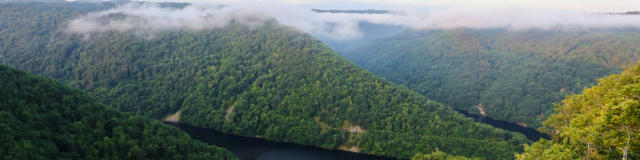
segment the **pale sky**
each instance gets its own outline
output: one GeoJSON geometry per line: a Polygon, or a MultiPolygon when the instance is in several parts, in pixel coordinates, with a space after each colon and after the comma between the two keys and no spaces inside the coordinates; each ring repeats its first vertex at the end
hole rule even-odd
{"type": "Polygon", "coordinates": [[[320,6],[324,8],[351,9],[376,8],[383,8],[391,6],[409,6],[432,7],[512,7],[535,8],[546,8],[553,9],[572,10],[592,12],[614,12],[635,11],[640,10],[640,0],[143,0],[141,1],[168,2],[182,2],[205,3],[214,3],[255,2],[263,2],[275,1],[313,6],[320,6]]]}

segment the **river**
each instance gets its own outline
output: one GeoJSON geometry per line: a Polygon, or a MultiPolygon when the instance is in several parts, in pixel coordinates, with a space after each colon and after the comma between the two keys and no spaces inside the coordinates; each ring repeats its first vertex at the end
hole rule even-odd
{"type": "Polygon", "coordinates": [[[316,147],[306,146],[290,143],[275,142],[269,141],[259,138],[244,137],[220,132],[210,129],[200,128],[187,125],[170,122],[164,122],[166,123],[175,126],[188,133],[192,138],[227,149],[237,156],[241,160],[373,160],[377,159],[384,160],[392,160],[393,158],[375,156],[366,154],[362,154],[339,150],[332,150],[316,147]]]}

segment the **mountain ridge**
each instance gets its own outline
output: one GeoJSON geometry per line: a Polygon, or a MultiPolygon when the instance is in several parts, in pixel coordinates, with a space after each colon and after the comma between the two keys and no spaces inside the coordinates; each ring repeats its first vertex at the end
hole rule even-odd
{"type": "MultiPolygon", "coordinates": [[[[449,154],[476,157],[513,159],[512,154],[522,151],[521,144],[530,142],[524,136],[474,122],[453,110],[426,98],[408,89],[394,84],[360,68],[335,53],[311,36],[274,23],[267,23],[259,28],[235,24],[218,29],[203,31],[179,31],[159,33],[152,38],[146,39],[127,32],[110,31],[93,35],[85,41],[81,35],[58,34],[46,42],[44,47],[20,48],[4,54],[0,62],[37,73],[55,78],[85,91],[117,109],[136,115],[142,115],[158,119],[182,109],[179,122],[201,127],[252,137],[258,136],[271,140],[318,146],[323,148],[358,147],[360,152],[402,158],[408,158],[417,153],[427,153],[439,149],[449,154]],[[359,128],[367,132],[349,132],[351,128],[359,128]],[[33,53],[30,49],[45,50],[41,53],[33,53]],[[227,111],[232,105],[234,110],[227,115],[227,111]],[[30,57],[36,55],[43,56],[39,58],[30,57]],[[17,54],[26,52],[31,54],[17,54]]],[[[33,41],[27,36],[20,36],[21,32],[11,33],[3,32],[0,28],[0,33],[18,38],[2,44],[10,45],[33,41]]],[[[56,29],[40,28],[43,33],[55,33],[56,29]]]]}
{"type": "Polygon", "coordinates": [[[479,105],[486,112],[487,116],[500,120],[505,120],[515,123],[520,123],[536,128],[551,111],[554,102],[558,102],[566,95],[580,92],[582,88],[594,83],[597,78],[620,71],[620,66],[640,60],[640,55],[635,44],[640,36],[635,29],[604,29],[593,32],[586,30],[542,30],[510,31],[498,29],[476,30],[470,29],[409,31],[375,41],[355,50],[342,53],[348,59],[363,67],[396,83],[404,85],[428,97],[458,109],[467,111],[473,114],[480,114],[479,105]]]}
{"type": "Polygon", "coordinates": [[[0,151],[2,159],[46,159],[50,158],[73,159],[93,159],[97,158],[116,159],[143,159],[147,158],[158,159],[238,159],[227,150],[214,146],[210,146],[192,139],[185,133],[174,127],[163,124],[159,121],[122,114],[102,104],[96,103],[94,99],[77,90],[68,87],[49,79],[32,75],[0,65],[0,78],[3,82],[0,88],[0,115],[3,119],[0,123],[0,130],[4,134],[0,135],[1,147],[0,151]]]}

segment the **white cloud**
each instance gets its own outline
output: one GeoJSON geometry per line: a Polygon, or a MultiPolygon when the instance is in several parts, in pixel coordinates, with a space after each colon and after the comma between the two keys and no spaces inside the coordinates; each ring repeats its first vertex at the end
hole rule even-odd
{"type": "Polygon", "coordinates": [[[362,37],[362,33],[357,23],[362,22],[403,26],[415,29],[447,29],[463,27],[480,29],[495,28],[504,28],[512,30],[519,30],[535,28],[540,29],[563,28],[599,28],[622,27],[640,27],[640,16],[632,16],[597,14],[585,12],[549,9],[514,7],[453,7],[424,9],[414,8],[395,8],[391,14],[345,14],[317,13],[299,5],[274,1],[261,1],[263,2],[228,3],[227,7],[220,8],[219,6],[202,4],[191,5],[181,9],[162,8],[155,5],[132,3],[113,9],[92,13],[72,21],[67,30],[77,33],[85,33],[101,32],[110,30],[125,31],[133,31],[140,33],[182,29],[199,30],[213,29],[223,27],[234,20],[246,25],[256,26],[272,18],[282,24],[294,27],[320,37],[342,40],[362,37]],[[123,17],[117,18],[108,18],[119,15],[123,17]]]}
{"type": "MultiPolygon", "coordinates": [[[[442,7],[488,7],[490,8],[505,7],[538,8],[566,10],[573,10],[593,12],[619,12],[635,10],[640,10],[640,0],[279,0],[280,2],[302,4],[314,4],[327,6],[331,6],[334,8],[340,8],[345,4],[352,4],[356,3],[365,6],[387,6],[391,5],[402,6],[442,7]]],[[[161,2],[163,1],[176,2],[213,3],[256,2],[260,0],[139,0],[144,1],[161,2]]]]}
{"type": "Polygon", "coordinates": [[[410,5],[428,6],[451,7],[489,7],[493,8],[500,7],[511,7],[534,8],[559,9],[566,10],[574,10],[595,12],[624,11],[640,9],[640,1],[636,0],[352,0],[363,3],[383,3],[387,4],[410,5]]]}

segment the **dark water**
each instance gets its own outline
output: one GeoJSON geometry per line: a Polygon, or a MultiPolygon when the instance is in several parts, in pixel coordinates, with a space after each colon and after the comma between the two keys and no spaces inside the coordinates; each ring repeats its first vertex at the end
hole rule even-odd
{"type": "Polygon", "coordinates": [[[299,145],[290,143],[273,142],[258,138],[243,137],[224,133],[209,129],[200,128],[187,125],[168,122],[165,123],[175,126],[188,133],[192,138],[211,144],[225,148],[229,150],[242,160],[378,160],[390,160],[394,158],[381,157],[338,150],[332,150],[315,147],[299,145]]]}
{"type": "Polygon", "coordinates": [[[455,110],[466,116],[474,119],[475,121],[483,123],[488,124],[494,127],[499,128],[506,130],[515,132],[519,132],[523,134],[529,139],[535,141],[537,141],[542,138],[547,139],[549,139],[549,136],[536,130],[537,129],[526,127],[524,127],[511,122],[500,120],[496,120],[492,118],[483,116],[476,114],[471,114],[465,111],[461,110],[455,110]]]}

